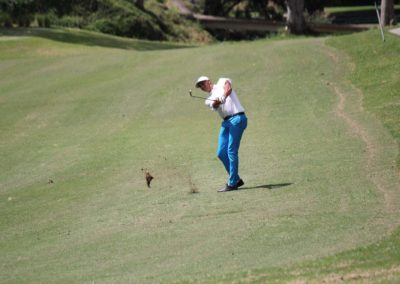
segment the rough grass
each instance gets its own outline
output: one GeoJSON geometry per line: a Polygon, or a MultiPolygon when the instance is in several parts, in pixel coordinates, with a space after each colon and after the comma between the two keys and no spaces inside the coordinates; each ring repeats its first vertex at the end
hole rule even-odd
{"type": "MultiPolygon", "coordinates": [[[[156,47],[144,52],[139,49],[114,48],[84,42],[96,42],[89,32],[87,41],[71,42],[36,35],[0,37],[0,148],[2,160],[0,169],[0,283],[39,282],[168,282],[189,280],[208,281],[226,279],[241,280],[242,275],[230,277],[235,271],[268,273],[312,260],[374,243],[393,230],[399,215],[390,205],[398,205],[398,180],[391,168],[397,147],[392,138],[376,119],[359,111],[359,94],[346,79],[350,71],[345,55],[327,46],[324,39],[285,40],[213,45],[208,47],[164,50],[156,47]],[[226,180],[226,175],[215,157],[216,140],[220,121],[215,113],[209,112],[200,100],[191,100],[187,94],[199,74],[231,77],[250,119],[241,147],[241,174],[246,183],[244,190],[220,195],[216,191],[226,180]],[[368,134],[368,141],[380,155],[375,155],[355,129],[354,124],[368,134]],[[141,168],[146,168],[154,177],[151,190],[147,188],[141,168]],[[343,109],[338,108],[341,94],[346,94],[343,109]],[[198,194],[190,194],[195,186],[198,194]]],[[[57,30],[63,38],[75,38],[77,31],[57,30]]],[[[285,281],[284,275],[277,280],[285,281]]]]}
{"type": "MultiPolygon", "coordinates": [[[[355,65],[355,69],[350,76],[352,82],[364,92],[364,99],[363,104],[366,110],[372,113],[378,117],[390,131],[392,136],[397,140],[400,146],[400,92],[398,91],[400,88],[400,58],[399,59],[400,52],[399,37],[386,32],[386,42],[383,44],[378,30],[374,30],[367,33],[362,33],[355,36],[349,36],[341,38],[333,39],[329,42],[334,46],[346,51],[351,57],[355,65]],[[352,45],[347,44],[351,39],[352,45]]],[[[397,165],[400,166],[400,155],[397,158],[397,165]]]]}

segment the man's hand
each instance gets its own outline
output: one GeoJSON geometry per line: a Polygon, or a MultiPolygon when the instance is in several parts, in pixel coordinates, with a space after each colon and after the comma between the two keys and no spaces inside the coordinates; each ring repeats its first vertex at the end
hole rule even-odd
{"type": "Polygon", "coordinates": [[[215,110],[216,109],[221,105],[221,101],[218,99],[217,99],[213,102],[212,106],[215,110]]]}

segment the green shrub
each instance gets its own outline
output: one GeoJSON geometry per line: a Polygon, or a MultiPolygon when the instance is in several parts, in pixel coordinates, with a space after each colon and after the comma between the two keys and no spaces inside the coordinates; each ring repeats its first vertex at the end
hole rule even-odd
{"type": "Polygon", "coordinates": [[[155,24],[141,17],[137,17],[113,16],[115,17],[101,18],[97,19],[87,26],[87,28],[101,32],[121,36],[133,37],[149,39],[154,40],[162,40],[166,39],[163,33],[159,27],[155,24]]]}
{"type": "Polygon", "coordinates": [[[57,19],[55,23],[56,25],[64,27],[77,28],[83,28],[85,25],[86,27],[86,22],[84,18],[83,17],[75,16],[64,16],[62,17],[57,19]]]}
{"type": "Polygon", "coordinates": [[[24,14],[22,14],[17,17],[16,20],[18,26],[21,27],[30,27],[30,26],[34,19],[34,16],[32,14],[28,13],[24,14]]]}
{"type": "Polygon", "coordinates": [[[12,27],[12,19],[10,15],[4,12],[1,12],[0,10],[0,27],[5,27],[7,28],[12,27]]]}
{"type": "Polygon", "coordinates": [[[94,21],[87,26],[88,29],[97,31],[109,34],[112,34],[117,35],[118,31],[118,26],[112,21],[109,19],[103,18],[94,21]]]}
{"type": "Polygon", "coordinates": [[[135,17],[121,17],[119,20],[119,24],[121,31],[121,35],[126,35],[130,37],[135,37],[148,39],[153,40],[164,40],[166,39],[162,31],[156,22],[152,21],[152,20],[142,16],[135,17]]]}
{"type": "Polygon", "coordinates": [[[134,37],[155,40],[166,40],[165,32],[160,25],[159,21],[155,15],[138,9],[131,3],[120,0],[103,0],[99,2],[97,13],[92,14],[88,20],[89,24],[85,27],[89,29],[120,36],[134,37]]]}
{"type": "Polygon", "coordinates": [[[47,28],[51,27],[51,26],[55,21],[55,17],[54,15],[46,14],[39,14],[35,16],[39,27],[43,27],[47,28]]]}

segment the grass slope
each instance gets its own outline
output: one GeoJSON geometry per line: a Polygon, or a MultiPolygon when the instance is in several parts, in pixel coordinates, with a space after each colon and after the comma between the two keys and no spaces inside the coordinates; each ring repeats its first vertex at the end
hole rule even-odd
{"type": "MultiPolygon", "coordinates": [[[[209,278],[208,282],[250,281],[255,283],[297,281],[303,281],[309,283],[333,282],[380,283],[398,283],[400,276],[400,228],[397,228],[390,236],[376,243],[340,253],[333,256],[313,261],[308,261],[293,265],[276,268],[263,269],[226,275],[222,278],[209,278]]],[[[328,44],[345,52],[350,56],[351,72],[348,78],[363,92],[363,99],[362,104],[365,110],[371,113],[383,123],[400,146],[400,124],[399,101],[400,95],[397,91],[400,87],[400,80],[397,75],[400,71],[400,60],[399,37],[387,34],[387,41],[383,44],[376,29],[368,32],[332,38],[328,40],[328,44]]],[[[399,150],[394,158],[397,162],[396,170],[399,171],[399,150]]],[[[394,185],[394,189],[400,190],[399,186],[394,185]]]]}
{"type": "MultiPolygon", "coordinates": [[[[367,111],[371,112],[379,118],[390,131],[391,135],[400,143],[400,94],[398,90],[400,89],[400,79],[398,75],[400,72],[400,54],[399,37],[386,32],[386,42],[383,44],[380,38],[376,36],[378,30],[374,30],[367,33],[361,33],[356,36],[337,38],[329,41],[335,47],[345,51],[352,59],[356,67],[354,71],[350,76],[351,81],[361,89],[365,96],[363,104],[367,111]],[[350,39],[354,43],[351,45],[347,44],[350,39]]],[[[400,155],[397,158],[397,164],[400,168],[400,155]]]]}
{"type": "MultiPolygon", "coordinates": [[[[229,275],[233,272],[283,267],[376,242],[392,230],[398,217],[398,181],[391,167],[398,149],[392,138],[375,119],[359,111],[359,94],[346,78],[349,74],[347,57],[326,45],[324,39],[307,39],[273,42],[268,41],[215,45],[209,47],[144,51],[140,48],[120,48],[117,38],[115,49],[105,45],[55,39],[39,34],[0,37],[0,137],[1,162],[0,167],[0,281],[5,283],[36,282],[167,282],[189,279],[208,280],[207,276],[229,275]],[[220,120],[199,101],[189,99],[187,92],[199,74],[231,77],[249,116],[249,126],[245,133],[241,151],[241,174],[247,183],[245,189],[229,194],[217,194],[216,189],[225,182],[226,175],[214,155],[220,120]],[[141,168],[148,168],[155,177],[150,190],[146,187],[141,168]],[[368,134],[366,140],[356,131],[355,126],[368,134]],[[383,155],[372,155],[368,145],[373,145],[376,152],[383,155]],[[189,194],[193,187],[198,188],[199,194],[189,194]]],[[[59,31],[63,39],[76,38],[78,31],[59,31]]],[[[97,34],[86,33],[87,42],[96,42],[97,34]]],[[[133,47],[141,43],[131,41],[133,47]]]]}

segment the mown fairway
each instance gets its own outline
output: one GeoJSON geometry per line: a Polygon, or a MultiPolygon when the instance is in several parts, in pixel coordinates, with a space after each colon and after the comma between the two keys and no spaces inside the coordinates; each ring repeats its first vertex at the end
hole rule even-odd
{"type": "Polygon", "coordinates": [[[330,255],[376,242],[393,231],[399,220],[399,182],[396,170],[397,146],[391,136],[374,118],[363,111],[361,92],[352,86],[348,79],[352,66],[345,55],[326,45],[324,39],[305,39],[226,44],[195,48],[130,41],[88,33],[56,31],[0,36],[0,282],[126,282],[169,282],[195,279],[202,280],[235,272],[286,266],[330,255]],[[196,78],[204,74],[216,80],[220,76],[231,77],[250,121],[241,145],[241,175],[246,183],[243,190],[222,194],[215,191],[226,182],[226,174],[215,155],[220,119],[199,100],[190,99],[188,92],[196,78]],[[155,177],[150,190],[146,186],[141,168],[147,168],[155,177]],[[190,193],[195,187],[200,193],[190,193]]]}

